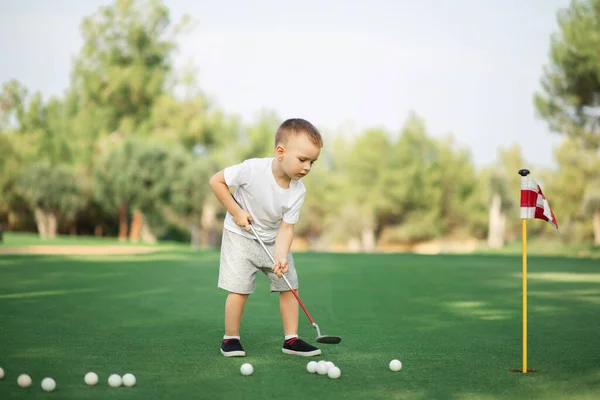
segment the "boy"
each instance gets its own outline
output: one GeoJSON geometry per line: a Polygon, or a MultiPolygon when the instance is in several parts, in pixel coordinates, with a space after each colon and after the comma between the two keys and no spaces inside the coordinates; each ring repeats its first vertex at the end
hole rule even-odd
{"type": "Polygon", "coordinates": [[[280,310],[284,333],[283,353],[304,356],[318,356],[322,351],[298,338],[298,302],[281,276],[285,274],[294,290],[298,289],[298,280],[290,248],[294,234],[294,224],[298,221],[300,209],[304,200],[306,189],[301,180],[310,170],[314,162],[318,159],[323,143],[320,133],[311,123],[303,119],[288,119],[281,124],[275,134],[275,157],[249,159],[239,164],[228,167],[211,177],[210,184],[216,196],[227,211],[224,222],[218,286],[229,292],[225,305],[225,333],[221,346],[221,353],[226,357],[246,355],[240,341],[240,327],[244,306],[249,294],[253,293],[255,275],[259,270],[269,278],[271,292],[279,292],[280,310]],[[250,230],[250,222],[277,262],[270,267],[271,261],[250,230]],[[237,187],[233,199],[229,189],[231,185],[237,187]]]}

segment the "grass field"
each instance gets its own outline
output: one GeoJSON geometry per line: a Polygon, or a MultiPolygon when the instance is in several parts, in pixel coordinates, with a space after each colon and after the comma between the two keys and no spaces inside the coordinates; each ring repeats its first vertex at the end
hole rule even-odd
{"type": "MultiPolygon", "coordinates": [[[[527,374],[512,373],[507,370],[521,367],[521,261],[519,256],[492,255],[465,255],[425,256],[405,254],[368,255],[303,253],[295,255],[300,277],[300,294],[323,333],[344,337],[340,345],[321,345],[323,354],[315,359],[331,360],[343,370],[338,381],[305,372],[307,359],[281,353],[282,336],[277,297],[268,292],[268,284],[262,275],[257,276],[257,292],[249,298],[243,322],[242,338],[248,357],[225,359],[218,350],[222,335],[224,292],[216,288],[218,253],[168,248],[153,254],[112,256],[0,255],[0,365],[7,375],[0,382],[0,399],[52,398],[59,399],[310,399],[600,399],[600,264],[599,260],[529,256],[529,366],[538,372],[527,374]],[[133,388],[112,389],[105,383],[110,373],[135,373],[138,384],[133,388]],[[44,393],[38,385],[45,376],[52,376],[58,384],[56,392],[44,393]],[[33,376],[33,387],[22,389],[15,384],[18,374],[25,372],[33,376]],[[90,370],[99,374],[101,383],[94,387],[85,386],[82,376],[90,370]],[[242,376],[238,370],[243,362],[253,363],[255,370],[251,377],[242,376]],[[387,366],[392,357],[403,361],[403,370],[394,374],[387,366]]],[[[301,311],[300,334],[312,343],[316,334],[301,311]]]]}

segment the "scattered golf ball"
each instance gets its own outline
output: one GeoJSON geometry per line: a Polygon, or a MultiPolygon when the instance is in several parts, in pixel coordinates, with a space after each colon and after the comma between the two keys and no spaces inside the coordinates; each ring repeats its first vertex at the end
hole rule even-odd
{"type": "Polygon", "coordinates": [[[335,364],[334,363],[330,361],[326,361],[327,364],[329,369],[333,368],[334,366],[335,368],[335,364]]]}
{"type": "Polygon", "coordinates": [[[25,374],[22,374],[18,376],[17,382],[20,387],[25,388],[31,386],[32,382],[32,381],[29,375],[25,374]]]}
{"type": "Polygon", "coordinates": [[[0,379],[3,379],[4,377],[4,371],[1,367],[0,369],[0,379]]]}
{"type": "Polygon", "coordinates": [[[41,386],[44,391],[49,392],[53,391],[56,387],[56,383],[52,378],[48,377],[47,377],[43,379],[41,383],[41,386]]]}
{"type": "Polygon", "coordinates": [[[396,359],[394,359],[389,363],[389,367],[392,371],[396,372],[400,371],[402,367],[402,362],[396,359]]]}
{"type": "Polygon", "coordinates": [[[98,376],[96,373],[92,372],[89,372],[85,375],[84,380],[87,385],[88,385],[92,386],[97,384],[98,382],[98,376]]]}
{"type": "Polygon", "coordinates": [[[109,376],[108,381],[109,386],[113,387],[114,388],[120,387],[122,383],[122,377],[117,374],[113,374],[109,376]]]}
{"type": "Polygon", "coordinates": [[[240,370],[242,374],[243,375],[248,376],[252,374],[253,372],[253,366],[249,363],[245,363],[241,366],[240,370]]]}
{"type": "Polygon", "coordinates": [[[317,364],[317,373],[320,375],[326,375],[329,369],[329,365],[326,361],[320,360],[317,364]]]}
{"type": "Polygon", "coordinates": [[[306,368],[309,373],[313,374],[317,372],[317,368],[318,364],[316,361],[311,361],[307,364],[306,368]]]}
{"type": "Polygon", "coordinates": [[[338,379],[341,375],[341,369],[335,366],[329,369],[327,373],[329,378],[334,379],[338,379]]]}
{"type": "Polygon", "coordinates": [[[131,387],[135,385],[136,381],[136,379],[134,375],[130,373],[126,373],[128,374],[123,375],[122,380],[123,385],[127,387],[131,387]]]}

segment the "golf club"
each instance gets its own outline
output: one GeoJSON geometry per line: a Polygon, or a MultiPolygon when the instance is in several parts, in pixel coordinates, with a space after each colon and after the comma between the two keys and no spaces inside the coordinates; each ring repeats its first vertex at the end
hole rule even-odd
{"type": "MultiPolygon", "coordinates": [[[[328,344],[337,344],[341,342],[341,338],[337,336],[323,335],[321,333],[318,325],[311,316],[296,292],[292,287],[290,283],[283,273],[282,276],[299,303],[314,328],[316,329],[317,333],[316,342],[328,344]]],[[[255,230],[251,223],[249,223],[251,229],[258,241],[261,245],[273,263],[273,264],[277,264],[275,260],[262,241],[255,230]]]]}

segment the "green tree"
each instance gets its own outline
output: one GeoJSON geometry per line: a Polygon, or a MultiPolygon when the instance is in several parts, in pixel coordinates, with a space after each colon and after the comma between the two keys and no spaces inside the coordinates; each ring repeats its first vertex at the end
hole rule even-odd
{"type": "Polygon", "coordinates": [[[552,35],[549,56],[549,64],[544,69],[541,81],[542,92],[536,93],[534,98],[537,109],[542,118],[546,120],[553,131],[583,140],[586,146],[596,149],[600,146],[600,115],[598,111],[600,104],[600,41],[600,0],[573,0],[567,8],[559,10],[557,17],[560,30],[552,35]]]}
{"type": "Polygon", "coordinates": [[[159,0],[116,0],[83,19],[81,26],[83,45],[74,65],[70,88],[65,101],[67,112],[71,119],[69,126],[73,145],[78,149],[75,155],[77,163],[85,167],[91,177],[93,159],[102,153],[107,136],[113,134],[117,138],[135,134],[150,136],[152,131],[152,114],[158,101],[170,88],[173,71],[173,54],[177,50],[176,39],[190,24],[190,18],[184,17],[176,24],[172,24],[169,10],[159,0]]]}
{"type": "Polygon", "coordinates": [[[594,182],[594,184],[589,186],[584,196],[583,203],[583,213],[587,215],[592,215],[592,223],[594,238],[594,244],[600,247],[600,182],[594,182]]]}
{"type": "Polygon", "coordinates": [[[73,222],[77,214],[84,207],[86,199],[84,195],[85,188],[81,187],[79,176],[65,166],[52,167],[47,160],[30,165],[19,177],[17,187],[21,197],[25,199],[34,214],[39,233],[42,238],[55,238],[61,219],[69,224],[73,222]]]}
{"type": "Polygon", "coordinates": [[[201,230],[203,223],[202,219],[204,206],[207,198],[211,193],[209,183],[211,167],[209,158],[205,155],[198,155],[187,163],[183,169],[176,174],[172,183],[170,190],[170,198],[168,204],[185,223],[191,234],[191,243],[192,247],[197,248],[202,244],[213,243],[217,241],[217,238],[208,236],[216,233],[208,229],[201,230]]]}
{"type": "Polygon", "coordinates": [[[158,141],[150,141],[132,137],[124,140],[105,153],[100,159],[95,171],[95,197],[105,208],[109,212],[118,212],[120,216],[119,238],[123,240],[127,239],[129,210],[133,210],[133,219],[130,234],[131,241],[137,241],[144,226],[144,214],[148,217],[155,217],[160,214],[163,206],[168,203],[171,195],[171,187],[177,176],[187,165],[190,155],[180,146],[166,146],[158,141]]]}
{"type": "Polygon", "coordinates": [[[547,182],[544,191],[558,220],[561,232],[560,238],[568,242],[579,243],[593,240],[595,222],[594,201],[594,195],[600,169],[600,162],[594,150],[586,149],[578,139],[565,139],[555,150],[554,154],[558,165],[558,169],[547,174],[547,182]]]}

